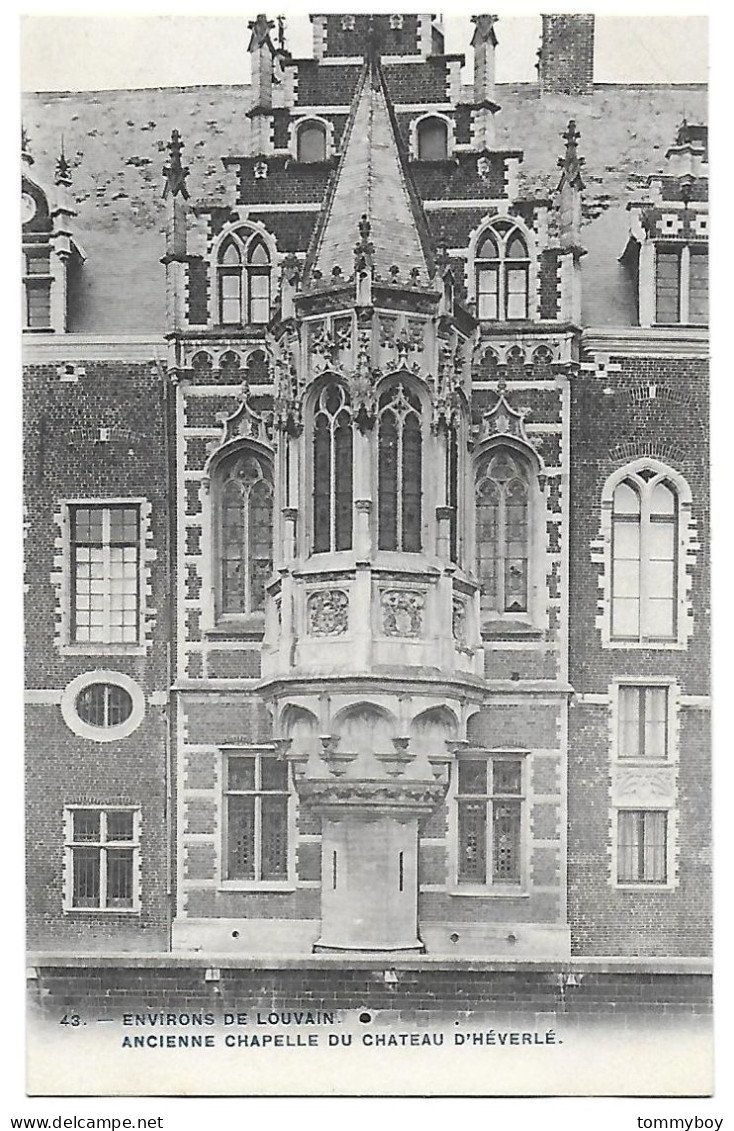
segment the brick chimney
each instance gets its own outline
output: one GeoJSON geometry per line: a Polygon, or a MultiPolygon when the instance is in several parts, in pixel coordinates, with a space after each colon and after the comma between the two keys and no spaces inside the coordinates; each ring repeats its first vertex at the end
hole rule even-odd
{"type": "Polygon", "coordinates": [[[573,95],[584,95],[593,93],[594,29],[594,16],[589,14],[542,15],[542,44],[539,54],[539,86],[541,95],[553,93],[573,95]]]}

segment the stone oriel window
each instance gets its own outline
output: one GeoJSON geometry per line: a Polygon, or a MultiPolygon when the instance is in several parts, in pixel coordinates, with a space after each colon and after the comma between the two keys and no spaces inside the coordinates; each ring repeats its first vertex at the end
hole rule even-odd
{"type": "Polygon", "coordinates": [[[505,756],[463,758],[458,762],[456,799],[457,817],[457,881],[460,886],[520,885],[522,881],[522,836],[524,796],[522,759],[505,756]]]}
{"type": "Polygon", "coordinates": [[[287,881],[289,876],[289,811],[288,764],[264,753],[249,754],[232,752],[226,755],[225,879],[246,882],[272,882],[287,881]]]}
{"type": "Polygon", "coordinates": [[[216,486],[219,521],[218,574],[218,610],[221,616],[257,614],[265,610],[265,584],[272,571],[273,553],[273,482],[270,461],[264,456],[249,449],[241,449],[218,465],[216,472],[216,486]]]}
{"type": "Polygon", "coordinates": [[[476,291],[477,317],[483,321],[526,320],[529,316],[529,283],[530,261],[527,243],[523,235],[510,220],[498,219],[481,235],[477,244],[474,259],[476,291]]]}
{"type": "Polygon", "coordinates": [[[494,451],[480,465],[476,488],[476,526],[477,572],[480,584],[480,601],[482,612],[497,615],[529,612],[530,540],[530,473],[528,465],[517,453],[501,448],[494,451]]]}
{"type": "Polygon", "coordinates": [[[140,810],[131,807],[69,806],[65,811],[66,842],[65,877],[65,909],[69,911],[138,911],[140,904],[139,876],[140,810]]]}
{"type": "Polygon", "coordinates": [[[416,553],[421,551],[422,495],[422,426],[420,401],[415,392],[402,382],[397,382],[382,393],[379,403],[378,446],[378,541],[380,550],[393,550],[416,553]]]}
{"type": "Polygon", "coordinates": [[[96,643],[135,644],[139,641],[140,563],[140,515],[138,505],[106,505],[70,506],[71,532],[70,547],[71,565],[70,637],[72,643],[96,643]]]}
{"type": "Polygon", "coordinates": [[[352,545],[352,508],[353,448],[352,419],[349,398],[345,388],[339,383],[334,381],[327,384],[321,389],[314,407],[313,426],[313,549],[315,553],[350,549],[352,545]]]}

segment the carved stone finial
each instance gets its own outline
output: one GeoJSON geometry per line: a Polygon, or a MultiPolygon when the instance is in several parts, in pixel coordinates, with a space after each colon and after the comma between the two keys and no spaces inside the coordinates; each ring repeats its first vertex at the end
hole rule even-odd
{"type": "Polygon", "coordinates": [[[354,248],[355,266],[355,270],[358,275],[371,269],[373,261],[374,247],[370,239],[371,225],[366,213],[361,216],[358,223],[359,239],[354,248]]]}
{"type": "Polygon", "coordinates": [[[561,135],[566,143],[566,149],[563,157],[558,159],[557,165],[563,172],[559,188],[565,183],[578,190],[583,190],[584,184],[581,175],[581,169],[585,162],[584,158],[578,155],[578,141],[581,135],[577,129],[575,120],[570,119],[566,131],[561,135]]]}
{"type": "Polygon", "coordinates": [[[251,31],[251,38],[248,47],[248,51],[252,52],[258,50],[266,44],[274,55],[275,50],[270,37],[270,31],[276,26],[274,21],[270,21],[265,14],[258,14],[256,20],[248,22],[248,27],[251,31]]]}
{"type": "Polygon", "coordinates": [[[475,24],[475,29],[470,46],[475,47],[479,44],[489,42],[493,46],[497,46],[497,39],[494,30],[495,23],[498,22],[498,16],[494,15],[483,14],[471,17],[471,22],[475,24]]]}
{"type": "Polygon", "coordinates": [[[54,181],[56,185],[61,185],[70,186],[72,182],[71,172],[71,168],[65,156],[64,144],[64,140],[62,135],[60,152],[56,163],[54,181]]]}
{"type": "Polygon", "coordinates": [[[167,145],[170,155],[168,164],[164,166],[163,171],[166,181],[163,192],[163,198],[167,197],[170,192],[174,198],[180,192],[185,201],[189,199],[189,194],[186,184],[186,178],[189,174],[189,168],[183,166],[181,160],[181,154],[184,144],[178,130],[174,129],[171,135],[171,140],[167,145]]]}

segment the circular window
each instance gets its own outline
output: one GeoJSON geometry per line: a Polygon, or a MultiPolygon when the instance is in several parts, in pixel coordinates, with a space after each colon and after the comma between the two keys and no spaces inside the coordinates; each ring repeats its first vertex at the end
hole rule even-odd
{"type": "Polygon", "coordinates": [[[62,715],[68,727],[77,735],[98,742],[108,742],[127,737],[136,729],[144,717],[145,703],[143,692],[136,682],[123,673],[107,671],[91,671],[76,677],[63,692],[61,703],[62,715]]]}
{"type": "Polygon", "coordinates": [[[76,711],[80,718],[91,726],[108,728],[121,725],[131,716],[133,708],[132,697],[121,685],[106,683],[94,683],[89,685],[77,696],[76,711]]]}

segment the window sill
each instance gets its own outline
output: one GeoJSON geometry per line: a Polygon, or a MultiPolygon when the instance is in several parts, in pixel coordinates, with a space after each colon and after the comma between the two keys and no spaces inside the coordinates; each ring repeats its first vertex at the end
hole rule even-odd
{"type": "Polygon", "coordinates": [[[612,885],[616,890],[623,891],[640,893],[641,892],[672,892],[674,889],[674,885],[669,883],[649,882],[639,881],[641,882],[616,882],[612,885]]]}
{"type": "Polygon", "coordinates": [[[91,643],[65,643],[60,645],[60,651],[62,655],[92,656],[99,655],[147,655],[147,645],[138,643],[89,642],[91,643]]]}
{"type": "Polygon", "coordinates": [[[459,896],[467,896],[471,898],[511,898],[515,899],[520,898],[524,899],[529,898],[530,893],[526,890],[519,887],[513,890],[506,888],[483,886],[472,886],[468,885],[465,887],[452,887],[447,890],[447,894],[452,897],[459,896]]]}
{"type": "Polygon", "coordinates": [[[543,638],[543,630],[534,625],[527,620],[498,619],[485,620],[481,626],[481,635],[483,639],[515,639],[519,638],[538,639],[543,638]]]}
{"type": "Polygon", "coordinates": [[[265,634],[264,614],[256,614],[251,616],[238,617],[231,620],[220,620],[213,626],[205,630],[204,637],[213,639],[230,637],[234,636],[248,639],[261,640],[265,634]]]}
{"type": "Polygon", "coordinates": [[[290,881],[279,882],[275,881],[242,881],[232,880],[230,881],[221,881],[218,886],[218,890],[224,893],[238,892],[251,893],[266,893],[287,894],[296,892],[296,884],[290,881]]]}
{"type": "Polygon", "coordinates": [[[141,914],[140,908],[88,908],[64,907],[62,912],[66,915],[102,915],[106,917],[113,915],[119,915],[128,916],[141,914]]]}

